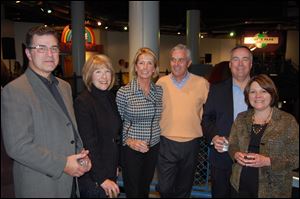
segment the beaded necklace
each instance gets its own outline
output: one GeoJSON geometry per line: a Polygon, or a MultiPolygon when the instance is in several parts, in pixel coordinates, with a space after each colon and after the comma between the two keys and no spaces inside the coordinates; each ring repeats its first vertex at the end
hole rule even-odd
{"type": "Polygon", "coordinates": [[[252,120],[252,131],[256,134],[262,133],[260,132],[265,128],[269,121],[272,115],[273,109],[274,108],[272,108],[267,118],[263,123],[264,124],[256,124],[255,121],[255,117],[253,113],[252,120]]]}

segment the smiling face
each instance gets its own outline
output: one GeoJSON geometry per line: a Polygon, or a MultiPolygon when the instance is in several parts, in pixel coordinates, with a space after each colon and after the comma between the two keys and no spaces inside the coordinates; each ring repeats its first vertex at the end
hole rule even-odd
{"type": "Polygon", "coordinates": [[[135,70],[139,79],[151,79],[151,78],[155,71],[155,64],[153,56],[152,56],[148,54],[141,54],[138,58],[138,59],[135,66],[135,70]]]}
{"type": "Polygon", "coordinates": [[[177,49],[172,52],[170,60],[170,64],[172,72],[172,74],[177,81],[181,81],[184,77],[188,69],[188,68],[192,62],[188,59],[187,52],[186,50],[181,49],[177,49]]]}
{"type": "Polygon", "coordinates": [[[232,75],[232,76],[234,79],[242,81],[249,77],[250,75],[251,70],[252,66],[252,61],[251,52],[245,48],[238,48],[231,52],[231,57],[229,65],[232,75]]]}
{"type": "Polygon", "coordinates": [[[269,93],[264,89],[255,81],[250,85],[249,95],[248,93],[249,101],[250,103],[253,108],[260,111],[264,110],[270,107],[271,102],[272,98],[270,93],[269,93]]]}
{"type": "Polygon", "coordinates": [[[97,88],[104,91],[105,90],[107,90],[111,84],[112,78],[112,72],[107,68],[103,66],[101,66],[94,71],[92,75],[92,84],[97,88]]]}
{"type": "Polygon", "coordinates": [[[58,65],[59,59],[59,52],[52,52],[49,48],[54,47],[58,47],[58,42],[54,35],[44,35],[40,36],[38,35],[34,35],[32,39],[31,45],[30,47],[42,46],[46,46],[48,48],[47,51],[43,53],[39,52],[38,53],[38,49],[26,49],[25,52],[29,60],[29,67],[38,74],[46,78],[47,78],[56,67],[58,65]]]}

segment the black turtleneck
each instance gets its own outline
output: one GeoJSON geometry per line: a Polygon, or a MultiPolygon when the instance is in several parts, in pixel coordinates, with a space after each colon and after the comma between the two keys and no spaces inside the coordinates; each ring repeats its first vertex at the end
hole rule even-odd
{"type": "Polygon", "coordinates": [[[120,135],[122,122],[118,112],[114,94],[110,91],[106,90],[105,91],[97,89],[95,86],[92,86],[91,91],[86,90],[78,96],[74,103],[75,113],[79,131],[81,137],[83,142],[84,148],[90,150],[90,157],[93,165],[91,171],[86,174],[79,179],[80,186],[84,186],[88,180],[90,183],[91,181],[96,182],[100,185],[106,179],[116,180],[116,171],[118,164],[118,146],[117,141],[120,135]]]}

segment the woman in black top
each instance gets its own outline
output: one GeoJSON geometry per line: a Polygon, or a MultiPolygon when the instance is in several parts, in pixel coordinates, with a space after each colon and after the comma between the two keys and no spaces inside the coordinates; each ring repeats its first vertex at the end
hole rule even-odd
{"type": "Polygon", "coordinates": [[[121,119],[118,113],[114,95],[110,90],[114,84],[114,71],[109,58],[103,55],[93,55],[86,63],[83,68],[83,80],[87,88],[87,89],[80,94],[74,103],[76,116],[79,132],[85,148],[89,150],[92,163],[92,170],[79,178],[79,187],[81,197],[101,197],[112,197],[118,195],[120,191],[118,185],[116,184],[118,160],[118,145],[119,135],[121,128],[121,119]]]}

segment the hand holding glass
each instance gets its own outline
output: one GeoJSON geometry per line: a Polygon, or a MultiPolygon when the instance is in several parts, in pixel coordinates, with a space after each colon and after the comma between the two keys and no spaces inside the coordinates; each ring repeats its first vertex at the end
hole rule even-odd
{"type": "Polygon", "coordinates": [[[78,162],[81,166],[86,167],[88,166],[88,160],[85,158],[81,158],[76,160],[78,161],[78,162]]]}
{"type": "Polygon", "coordinates": [[[229,146],[229,142],[227,137],[224,137],[223,148],[223,152],[229,151],[228,150],[229,146]]]}

